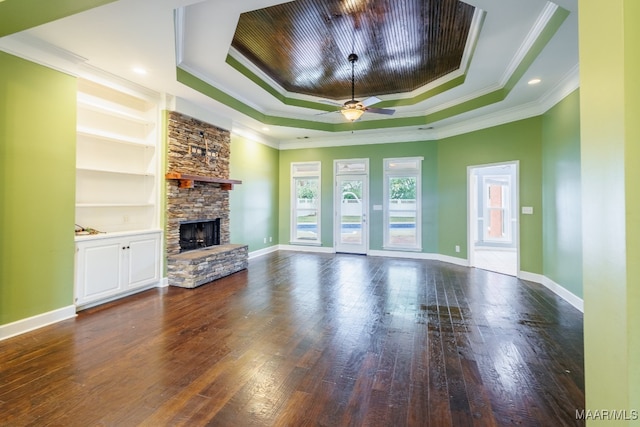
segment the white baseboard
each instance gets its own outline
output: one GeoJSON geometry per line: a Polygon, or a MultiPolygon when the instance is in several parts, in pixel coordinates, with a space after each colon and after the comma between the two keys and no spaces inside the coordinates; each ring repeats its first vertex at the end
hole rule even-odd
{"type": "Polygon", "coordinates": [[[334,248],[317,246],[292,245],[279,245],[277,250],[294,251],[304,252],[327,253],[335,253],[334,248]]]}
{"type": "Polygon", "coordinates": [[[164,277],[158,282],[156,286],[157,288],[161,288],[168,287],[169,285],[168,277],[164,277]]]}
{"type": "Polygon", "coordinates": [[[440,261],[457,265],[468,267],[468,260],[439,254],[430,253],[398,251],[380,250],[369,251],[368,255],[372,256],[387,257],[391,257],[411,259],[433,260],[440,261]]]}
{"type": "Polygon", "coordinates": [[[543,285],[580,311],[584,313],[584,301],[580,298],[552,280],[543,275],[522,271],[518,272],[518,278],[538,283],[543,285]]]}
{"type": "Polygon", "coordinates": [[[444,255],[442,255],[438,254],[438,259],[441,261],[461,266],[465,267],[469,267],[469,263],[468,259],[466,259],[444,255]]]}
{"type": "Polygon", "coordinates": [[[249,260],[262,256],[266,255],[270,253],[277,252],[280,248],[276,245],[254,251],[250,252],[249,251],[248,258],[249,260]]]}
{"type": "Polygon", "coordinates": [[[2,340],[31,331],[54,323],[76,317],[76,309],[75,305],[71,305],[59,309],[37,315],[4,325],[0,325],[0,340],[2,340]]]}

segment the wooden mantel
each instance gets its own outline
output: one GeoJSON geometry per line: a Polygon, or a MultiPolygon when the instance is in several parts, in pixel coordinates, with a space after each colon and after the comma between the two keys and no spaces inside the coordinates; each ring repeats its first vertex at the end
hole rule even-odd
{"type": "Polygon", "coordinates": [[[233,190],[233,185],[243,183],[239,180],[227,179],[203,176],[195,175],[183,174],[179,172],[169,172],[164,176],[168,179],[174,179],[179,180],[179,188],[193,188],[196,181],[201,182],[217,183],[220,184],[220,188],[224,190],[233,190]]]}

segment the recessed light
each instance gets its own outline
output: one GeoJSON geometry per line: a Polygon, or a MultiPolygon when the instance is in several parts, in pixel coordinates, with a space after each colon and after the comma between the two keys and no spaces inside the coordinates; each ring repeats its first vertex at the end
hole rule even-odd
{"type": "Polygon", "coordinates": [[[536,85],[542,82],[540,78],[534,78],[528,81],[529,86],[530,85],[536,85]]]}
{"type": "Polygon", "coordinates": [[[268,131],[271,130],[267,127],[262,127],[262,130],[264,131],[268,131]]]}
{"type": "Polygon", "coordinates": [[[133,70],[134,73],[141,75],[146,75],[147,73],[147,72],[144,68],[138,67],[134,67],[133,70]]]}

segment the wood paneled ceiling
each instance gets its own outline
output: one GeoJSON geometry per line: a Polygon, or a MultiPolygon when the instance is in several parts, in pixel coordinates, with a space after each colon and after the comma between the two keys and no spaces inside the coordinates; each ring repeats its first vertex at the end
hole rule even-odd
{"type": "Polygon", "coordinates": [[[413,91],[459,68],[462,60],[475,9],[469,4],[456,0],[298,0],[241,14],[231,46],[287,91],[323,98],[342,99],[351,97],[351,65],[346,57],[353,52],[360,56],[355,68],[356,95],[361,98],[372,96],[413,91]]]}

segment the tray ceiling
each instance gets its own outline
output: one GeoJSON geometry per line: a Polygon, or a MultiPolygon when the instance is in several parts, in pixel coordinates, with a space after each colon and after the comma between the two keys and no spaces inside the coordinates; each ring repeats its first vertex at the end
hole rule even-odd
{"type": "Polygon", "coordinates": [[[477,8],[456,0],[330,0],[299,0],[240,14],[231,46],[287,91],[333,99],[348,98],[351,93],[350,77],[351,66],[347,59],[349,53],[355,53],[360,57],[355,66],[358,97],[362,97],[411,92],[460,68],[474,13],[477,8]]]}

